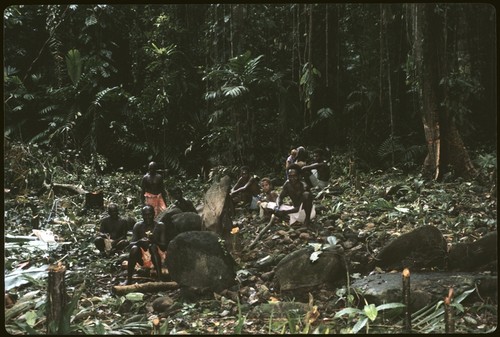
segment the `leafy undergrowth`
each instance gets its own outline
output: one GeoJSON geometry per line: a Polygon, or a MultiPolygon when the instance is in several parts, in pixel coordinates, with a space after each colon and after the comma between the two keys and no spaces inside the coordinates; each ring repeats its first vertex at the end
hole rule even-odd
{"type": "MultiPolygon", "coordinates": [[[[66,285],[68,293],[76,305],[71,315],[67,333],[82,334],[205,334],[344,333],[358,330],[372,333],[402,333],[401,312],[394,308],[385,310],[365,302],[348,283],[336,289],[315,289],[301,296],[292,297],[276,290],[272,278],[272,268],[284,255],[313,243],[327,243],[328,237],[334,236],[350,254],[352,264],[348,281],[367,275],[363,267],[389,240],[420,225],[431,224],[439,228],[449,243],[473,241],[490,231],[496,230],[497,220],[496,191],[488,177],[469,181],[451,179],[438,182],[424,180],[419,174],[411,174],[392,169],[384,172],[359,173],[355,183],[348,175],[338,175],[325,190],[316,193],[317,216],[312,227],[289,226],[285,221],[277,221],[252,249],[247,248],[267,222],[260,220],[256,212],[237,210],[233,218],[235,230],[227,245],[239,265],[238,288],[192,301],[183,298],[178,290],[149,294],[113,295],[111,288],[126,278],[121,265],[124,256],[99,257],[92,242],[102,213],[94,209],[82,213],[83,195],[54,194],[48,190],[35,191],[28,188],[15,192],[5,189],[5,235],[15,237],[32,235],[33,226],[52,231],[57,237],[57,243],[36,244],[31,241],[5,240],[6,329],[10,334],[47,333],[45,317],[47,288],[46,265],[59,261],[66,266],[66,285]],[[154,311],[152,303],[161,296],[167,299],[168,309],[160,313],[154,311]],[[273,261],[265,268],[265,261],[273,261]]],[[[88,190],[103,189],[106,203],[113,202],[121,205],[122,214],[139,219],[139,183],[141,174],[137,172],[117,172],[96,178],[87,168],[76,173],[55,165],[52,178],[56,183],[85,184],[88,190]]],[[[491,331],[497,324],[497,301],[479,299],[455,305],[455,332],[474,333],[491,331]]],[[[444,320],[441,302],[414,314],[414,332],[444,332],[444,320]]],[[[197,179],[172,178],[167,178],[167,184],[179,184],[187,198],[199,204],[211,183],[197,179]]]]}

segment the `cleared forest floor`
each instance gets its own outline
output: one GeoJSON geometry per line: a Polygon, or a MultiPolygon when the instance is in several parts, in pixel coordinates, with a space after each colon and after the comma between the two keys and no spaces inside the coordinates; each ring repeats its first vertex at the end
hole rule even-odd
{"type": "MultiPolygon", "coordinates": [[[[251,250],[246,249],[267,223],[258,217],[258,212],[237,209],[233,219],[234,233],[228,246],[239,267],[239,285],[234,289],[192,301],[182,298],[179,290],[119,296],[112,294],[111,288],[126,279],[121,264],[125,255],[115,255],[105,258],[99,256],[92,242],[104,211],[96,210],[82,211],[84,195],[29,188],[15,191],[6,186],[4,191],[6,319],[6,331],[12,334],[46,333],[45,308],[47,292],[47,265],[59,261],[66,266],[66,285],[69,296],[76,304],[70,318],[69,333],[84,334],[202,334],[344,333],[351,331],[359,320],[367,315],[365,303],[350,286],[353,280],[367,276],[361,264],[350,270],[350,281],[336,289],[314,289],[294,298],[276,291],[272,278],[273,264],[260,268],[256,261],[275,259],[313,243],[326,243],[329,236],[334,236],[346,251],[355,250],[360,262],[369,260],[390,240],[419,226],[432,224],[440,229],[449,244],[474,241],[497,228],[497,206],[495,181],[450,179],[443,182],[426,181],[418,174],[404,173],[395,169],[358,174],[356,181],[346,175],[332,178],[330,187],[316,194],[315,205],[318,212],[311,227],[290,226],[285,221],[276,221],[251,250]],[[7,239],[11,237],[33,236],[34,226],[55,233],[57,243],[32,244],[36,240],[7,239]],[[153,310],[153,301],[163,298],[166,308],[162,313],[153,310]],[[336,316],[344,308],[360,308],[350,315],[336,316]]],[[[120,205],[121,215],[139,219],[139,173],[118,172],[97,177],[82,171],[77,174],[58,167],[53,177],[57,182],[83,186],[88,190],[103,190],[105,203],[114,202],[120,205]]],[[[459,333],[479,333],[493,331],[497,324],[497,298],[484,298],[473,291],[455,307],[455,331],[459,333]]],[[[382,311],[361,330],[370,333],[402,333],[402,312],[382,311]]],[[[186,180],[170,177],[166,184],[176,183],[183,189],[185,197],[199,204],[211,183],[197,179],[186,180]]],[[[420,322],[414,332],[444,332],[444,315],[434,315],[440,305],[436,302],[424,316],[415,317],[414,322],[420,322]]]]}

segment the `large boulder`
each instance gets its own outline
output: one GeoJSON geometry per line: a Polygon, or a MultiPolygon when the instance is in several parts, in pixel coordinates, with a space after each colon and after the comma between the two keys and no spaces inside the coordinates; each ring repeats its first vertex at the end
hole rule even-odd
{"type": "Polygon", "coordinates": [[[177,236],[178,234],[190,231],[200,231],[202,228],[202,223],[201,216],[196,213],[192,212],[181,212],[173,215],[164,217],[164,229],[162,241],[167,244],[177,236]]]}
{"type": "Polygon", "coordinates": [[[426,225],[417,228],[396,238],[383,247],[373,263],[377,266],[387,270],[398,270],[402,271],[405,267],[411,270],[429,269],[434,268],[444,269],[447,252],[447,246],[446,241],[438,228],[430,225],[426,225]]]}
{"type": "MultiPolygon", "coordinates": [[[[439,300],[441,300],[447,295],[450,288],[454,289],[455,297],[464,292],[475,288],[478,289],[469,296],[478,298],[476,294],[493,299],[497,299],[497,290],[498,284],[496,275],[483,274],[479,273],[468,273],[460,272],[456,273],[444,272],[411,272],[410,277],[410,286],[411,290],[410,301],[410,310],[414,312],[439,300]]],[[[381,274],[372,274],[362,278],[354,280],[351,286],[356,289],[359,295],[363,297],[370,303],[377,305],[393,302],[402,302],[402,277],[401,273],[383,273],[381,274]]]]}
{"type": "Polygon", "coordinates": [[[212,231],[224,237],[231,231],[232,225],[233,206],[231,198],[229,196],[229,192],[231,188],[231,179],[227,176],[223,176],[220,181],[214,183],[205,194],[203,202],[204,205],[202,214],[203,228],[209,231],[212,231]]]}
{"type": "Polygon", "coordinates": [[[191,231],[177,235],[170,243],[167,250],[167,255],[166,264],[170,275],[173,281],[177,282],[181,288],[191,288],[199,290],[205,290],[213,292],[219,292],[234,285],[236,275],[235,270],[236,264],[233,258],[225,248],[223,242],[217,234],[207,231],[191,231]]]}
{"type": "Polygon", "coordinates": [[[168,208],[159,213],[155,218],[156,221],[166,223],[170,223],[171,220],[173,216],[182,212],[179,208],[175,207],[171,208],[168,208]]]}
{"type": "Polygon", "coordinates": [[[495,231],[487,234],[475,242],[467,243],[459,243],[452,246],[448,256],[448,268],[453,271],[477,271],[484,270],[497,271],[497,247],[498,243],[497,238],[497,232],[495,231]]]}
{"type": "Polygon", "coordinates": [[[275,283],[281,292],[304,292],[323,286],[329,288],[336,286],[346,277],[346,269],[343,256],[339,253],[336,247],[331,247],[325,248],[320,251],[316,251],[310,246],[305,248],[291,253],[284,257],[278,264],[275,269],[275,283]]]}

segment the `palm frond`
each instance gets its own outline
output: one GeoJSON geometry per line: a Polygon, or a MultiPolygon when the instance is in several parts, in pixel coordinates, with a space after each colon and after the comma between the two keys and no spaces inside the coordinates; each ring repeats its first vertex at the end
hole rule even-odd
{"type": "Polygon", "coordinates": [[[73,84],[76,85],[79,81],[81,77],[82,69],[82,59],[80,53],[77,49],[71,49],[73,50],[69,50],[66,56],[66,63],[68,75],[70,78],[73,84]]]}
{"type": "Polygon", "coordinates": [[[226,86],[222,87],[222,91],[223,91],[225,97],[229,97],[236,98],[241,96],[245,93],[249,91],[248,88],[242,85],[237,85],[239,86],[226,86]]]}

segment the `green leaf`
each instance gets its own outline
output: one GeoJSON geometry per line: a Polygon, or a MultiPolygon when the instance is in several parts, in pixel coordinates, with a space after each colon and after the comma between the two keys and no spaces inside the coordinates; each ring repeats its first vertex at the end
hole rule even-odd
{"type": "Polygon", "coordinates": [[[465,291],[455,298],[454,303],[459,303],[463,301],[468,295],[475,291],[475,288],[473,288],[466,291],[465,291]]]}
{"type": "Polygon", "coordinates": [[[26,320],[26,322],[29,326],[33,327],[35,324],[38,317],[37,312],[33,310],[29,310],[31,311],[26,312],[24,316],[26,320]]]}
{"type": "Polygon", "coordinates": [[[372,321],[373,321],[376,319],[378,312],[378,311],[374,304],[368,304],[370,305],[365,305],[364,310],[363,310],[367,317],[372,321]]]}
{"type": "Polygon", "coordinates": [[[401,303],[385,303],[387,304],[383,304],[376,307],[377,310],[380,311],[388,309],[391,309],[405,307],[405,305],[401,303]]]}
{"type": "Polygon", "coordinates": [[[365,317],[364,318],[360,320],[354,325],[352,329],[352,333],[356,334],[358,332],[367,324],[369,318],[365,317]]]}
{"type": "Polygon", "coordinates": [[[142,301],[145,294],[137,292],[133,292],[125,295],[125,298],[133,302],[135,302],[142,301]]]}
{"type": "Polygon", "coordinates": [[[355,308],[348,307],[341,310],[335,314],[334,318],[338,318],[342,316],[348,314],[346,315],[357,314],[363,314],[363,311],[359,309],[355,308]]]}
{"type": "Polygon", "coordinates": [[[69,50],[66,56],[66,63],[68,75],[70,78],[73,84],[76,85],[80,79],[82,71],[82,61],[81,56],[79,51],[75,49],[71,49],[73,50],[69,50]]]}

